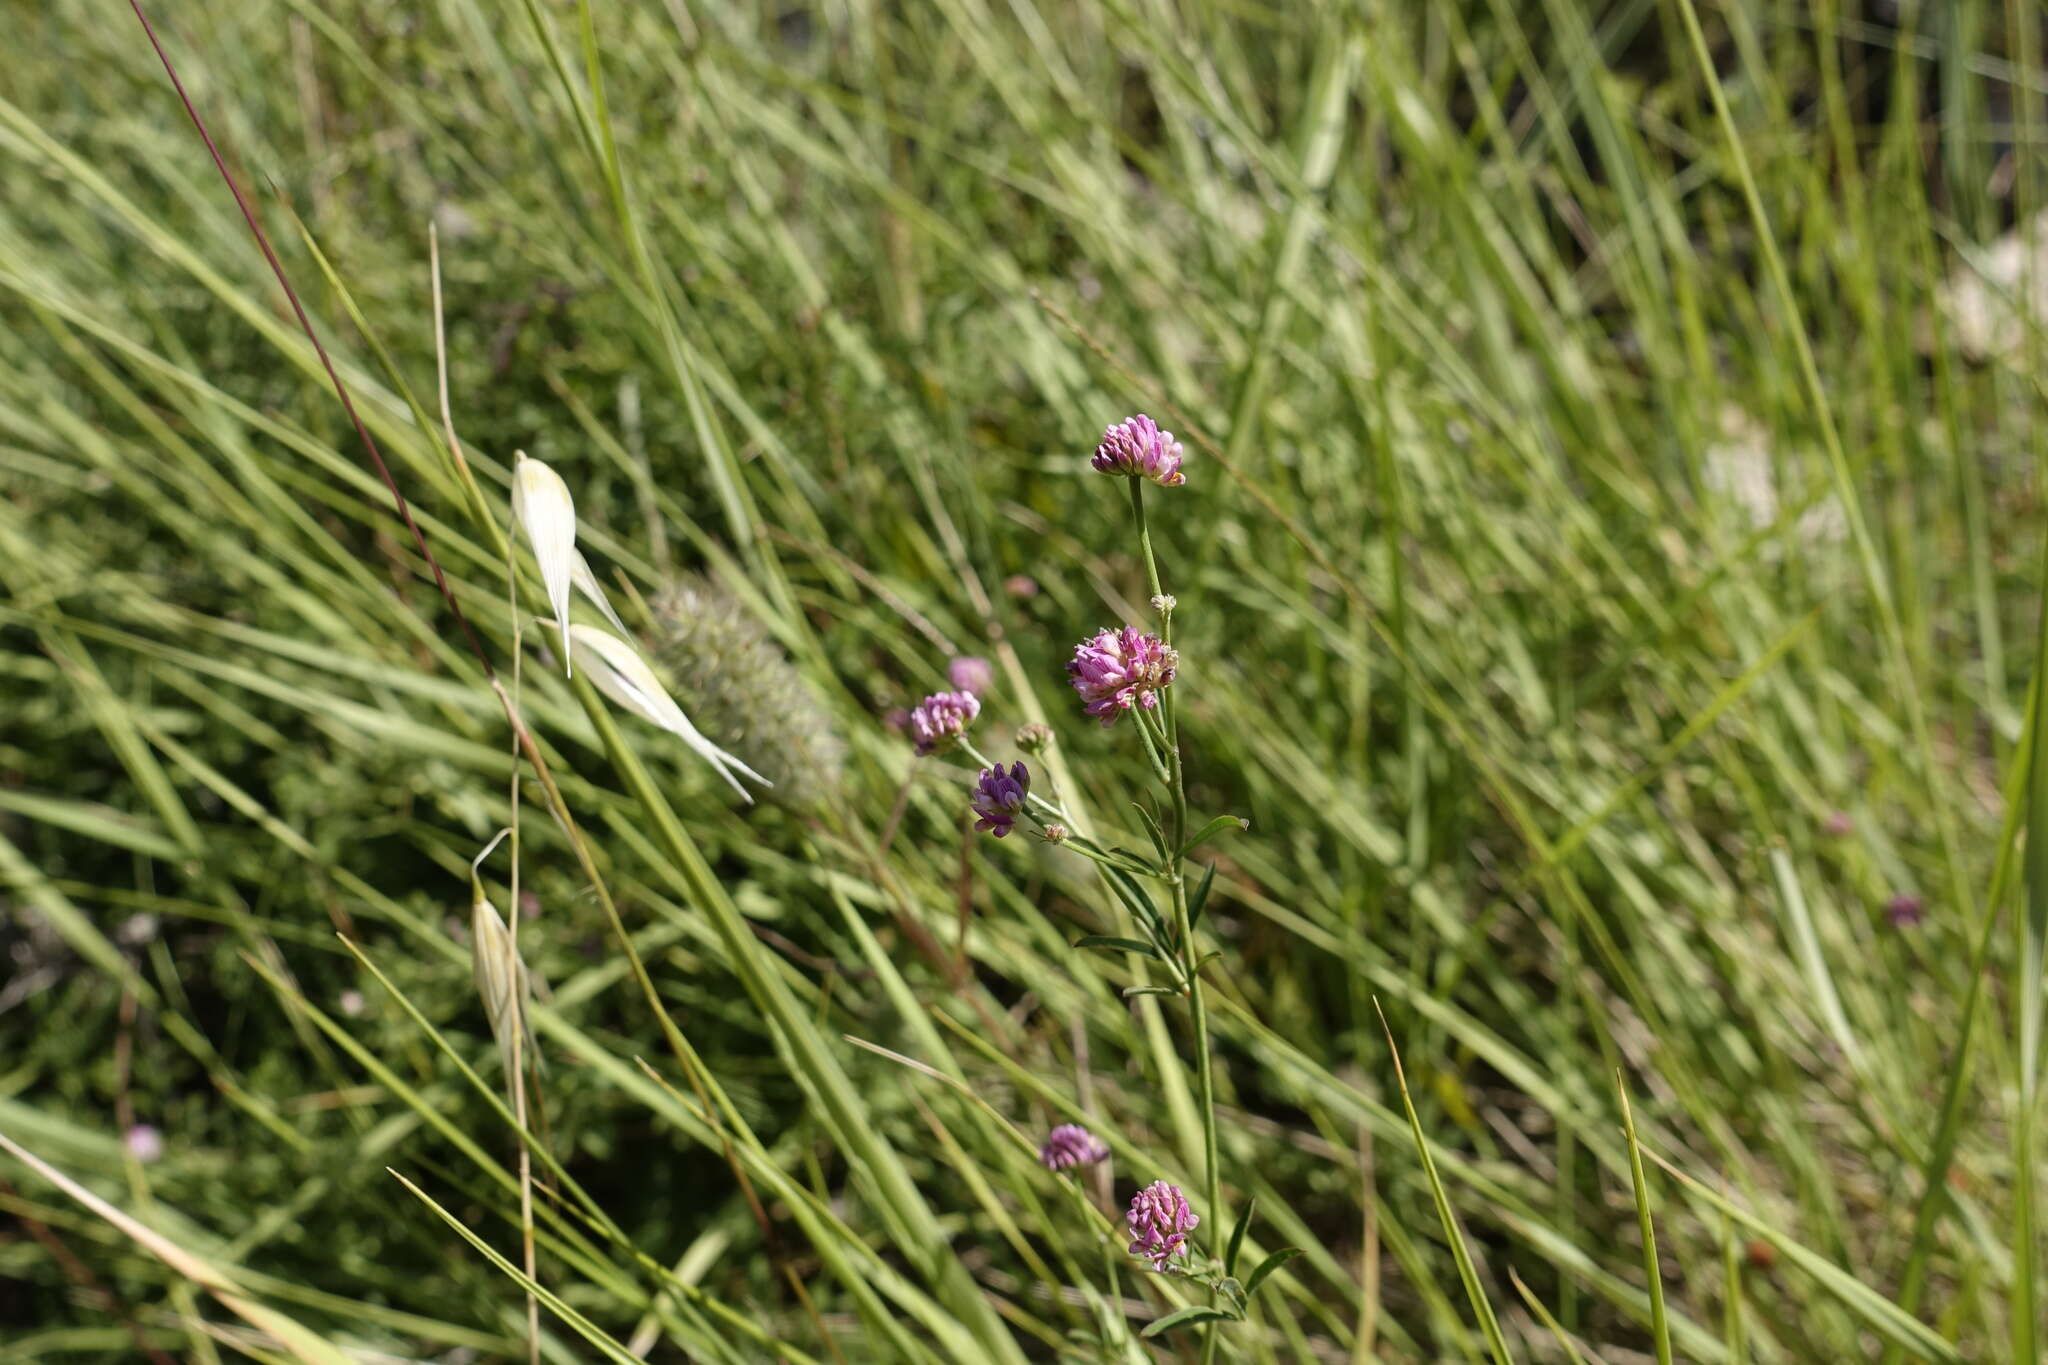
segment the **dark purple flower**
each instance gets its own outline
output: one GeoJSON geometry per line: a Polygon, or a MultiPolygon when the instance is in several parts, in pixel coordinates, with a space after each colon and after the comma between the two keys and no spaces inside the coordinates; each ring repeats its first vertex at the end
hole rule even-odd
{"type": "Polygon", "coordinates": [[[1201,1221],[1191,1211],[1185,1196],[1178,1187],[1163,1181],[1156,1181],[1133,1196],[1127,1215],[1130,1253],[1148,1262],[1153,1270],[1165,1272],[1172,1257],[1187,1255],[1186,1237],[1201,1221]]]}
{"type": "Polygon", "coordinates": [[[952,660],[948,667],[948,679],[956,689],[980,696],[991,690],[994,680],[992,666],[987,659],[974,656],[964,656],[952,660]]]}
{"type": "Polygon", "coordinates": [[[1096,470],[1105,474],[1145,478],[1163,487],[1185,484],[1185,477],[1180,471],[1183,449],[1170,432],[1163,432],[1147,415],[1139,414],[1107,428],[1091,462],[1096,470]]]}
{"type": "Polygon", "coordinates": [[[1886,914],[1889,921],[1894,927],[1909,927],[1920,924],[1924,916],[1925,906],[1923,898],[1910,893],[1899,893],[1890,898],[1886,906],[1886,914]]]}
{"type": "Polygon", "coordinates": [[[1111,1155],[1108,1146],[1082,1126],[1064,1123],[1052,1129],[1039,1149],[1039,1160],[1049,1170],[1058,1171],[1099,1162],[1111,1155]]]}
{"type": "Polygon", "coordinates": [[[1002,763],[981,771],[970,800],[971,807],[977,818],[975,829],[992,832],[998,839],[1010,833],[1025,805],[1029,789],[1030,777],[1025,764],[1021,760],[1006,769],[1002,763]]]}
{"type": "Polygon", "coordinates": [[[1157,705],[1157,692],[1172,683],[1178,663],[1177,652],[1157,637],[1126,626],[1118,630],[1104,630],[1080,644],[1067,666],[1069,681],[1085,702],[1085,713],[1099,718],[1104,726],[1111,725],[1123,712],[1135,706],[1150,709],[1157,705]]]}
{"type": "Polygon", "coordinates": [[[955,691],[928,695],[909,713],[908,728],[918,754],[925,755],[936,753],[950,747],[979,713],[980,703],[971,692],[955,691]]]}

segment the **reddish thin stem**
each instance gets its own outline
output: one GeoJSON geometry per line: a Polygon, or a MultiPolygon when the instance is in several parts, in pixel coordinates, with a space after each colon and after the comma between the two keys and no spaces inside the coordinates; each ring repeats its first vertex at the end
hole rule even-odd
{"type": "Polygon", "coordinates": [[[202,139],[303,330],[310,341],[374,466],[465,638],[489,678],[495,681],[495,672],[476,632],[468,621],[395,480],[306,313],[248,199],[225,160],[138,0],[129,2],[194,127],[202,139]]]}

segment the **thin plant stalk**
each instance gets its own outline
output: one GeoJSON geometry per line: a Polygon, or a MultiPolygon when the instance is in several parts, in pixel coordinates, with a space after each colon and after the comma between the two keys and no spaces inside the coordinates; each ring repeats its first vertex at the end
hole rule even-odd
{"type": "MultiPolygon", "coordinates": [[[[1171,899],[1172,920],[1182,955],[1181,970],[1188,994],[1191,1028],[1194,1039],[1198,1113],[1201,1121],[1205,1209],[1213,1230],[1227,1225],[1221,1204],[1217,1130],[1211,1049],[1199,963],[1180,852],[1187,838],[1187,803],[1184,772],[1178,741],[1174,701],[1170,688],[1159,692],[1166,786],[1170,804],[1167,832],[1166,878],[1171,899]]],[[[1149,531],[1143,496],[1144,479],[1128,478],[1133,517],[1154,606],[1159,615],[1161,640],[1170,647],[1172,604],[1164,593],[1149,531]]],[[[1204,1339],[1203,1361],[1213,1361],[1217,1347],[1218,1324],[1210,1323],[1204,1339]]]]}

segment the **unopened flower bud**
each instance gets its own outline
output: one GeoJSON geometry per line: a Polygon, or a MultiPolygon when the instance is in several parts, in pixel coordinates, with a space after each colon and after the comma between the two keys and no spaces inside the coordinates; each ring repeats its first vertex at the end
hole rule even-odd
{"type": "Polygon", "coordinates": [[[1172,594],[1156,594],[1150,598],[1150,604],[1155,611],[1163,615],[1170,614],[1177,606],[1177,600],[1172,594]]]}
{"type": "Polygon", "coordinates": [[[1018,747],[1027,754],[1040,754],[1050,747],[1054,737],[1051,727],[1041,722],[1032,722],[1021,727],[1016,733],[1015,740],[1018,747]]]}
{"type": "Polygon", "coordinates": [[[1055,822],[1047,824],[1044,828],[1042,837],[1049,843],[1057,845],[1066,841],[1069,836],[1067,827],[1059,823],[1055,822]]]}

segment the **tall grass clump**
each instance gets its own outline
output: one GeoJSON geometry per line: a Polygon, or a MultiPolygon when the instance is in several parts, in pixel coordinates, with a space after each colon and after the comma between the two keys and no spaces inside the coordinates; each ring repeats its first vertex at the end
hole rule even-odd
{"type": "Polygon", "coordinates": [[[56,0],[20,13],[0,98],[0,1357],[11,1360],[1086,1361],[2035,1361],[2044,1322],[2038,1170],[2048,845],[2043,716],[2041,17],[2024,5],[1565,0],[1301,6],[950,1],[921,6],[207,0],[183,7],[56,0]]]}

